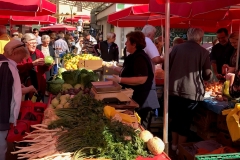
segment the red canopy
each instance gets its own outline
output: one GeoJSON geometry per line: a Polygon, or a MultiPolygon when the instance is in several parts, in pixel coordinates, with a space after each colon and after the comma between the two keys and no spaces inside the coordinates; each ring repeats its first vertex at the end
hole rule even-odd
{"type": "MultiPolygon", "coordinates": [[[[98,2],[113,3],[121,3],[125,4],[123,3],[128,4],[148,4],[150,0],[69,0],[72,1],[81,1],[85,2],[83,1],[88,2],[98,2]]],[[[171,2],[176,3],[190,2],[197,1],[202,1],[200,0],[170,0],[171,2]]],[[[158,3],[164,4],[165,2],[165,0],[157,0],[158,3]]],[[[208,1],[210,0],[206,0],[204,1],[208,1]]]]}
{"type": "Polygon", "coordinates": [[[90,16],[88,15],[77,15],[73,17],[77,19],[83,18],[81,19],[88,19],[86,20],[90,19],[90,16]]]}
{"type": "MultiPolygon", "coordinates": [[[[160,14],[152,13],[149,12],[149,5],[145,4],[147,5],[140,5],[132,6],[128,8],[122,10],[109,15],[108,18],[108,23],[120,27],[139,27],[148,24],[156,26],[165,25],[165,16],[160,14]]],[[[171,17],[171,23],[179,23],[184,20],[186,20],[186,18],[175,17],[171,17]]]]}
{"type": "MultiPolygon", "coordinates": [[[[190,3],[171,3],[170,6],[170,15],[174,15],[183,17],[190,18],[199,14],[206,13],[210,11],[216,10],[222,8],[240,3],[240,1],[238,0],[206,0],[204,1],[197,1],[190,3]]],[[[156,0],[150,0],[149,7],[149,11],[155,13],[160,13],[164,14],[165,12],[165,5],[156,3],[156,0]]]]}
{"type": "MultiPolygon", "coordinates": [[[[80,18],[73,17],[75,18],[69,18],[63,19],[65,20],[62,22],[68,23],[72,23],[70,22],[77,23],[80,18]]],[[[86,18],[88,17],[85,17],[81,19],[84,21],[90,21],[90,17],[86,18]]]]}
{"type": "Polygon", "coordinates": [[[66,25],[60,24],[55,24],[57,25],[46,26],[48,27],[43,27],[39,30],[42,31],[49,31],[47,30],[56,31],[72,31],[76,30],[76,27],[66,25]]]}
{"type": "Polygon", "coordinates": [[[46,0],[1,0],[0,3],[0,15],[6,15],[25,16],[34,16],[39,15],[37,16],[44,15],[48,15],[56,13],[56,5],[46,0]]]}
{"type": "Polygon", "coordinates": [[[44,15],[46,16],[0,16],[0,24],[6,24],[19,25],[24,24],[28,25],[37,24],[55,24],[57,21],[55,17],[48,15],[44,15]]]}

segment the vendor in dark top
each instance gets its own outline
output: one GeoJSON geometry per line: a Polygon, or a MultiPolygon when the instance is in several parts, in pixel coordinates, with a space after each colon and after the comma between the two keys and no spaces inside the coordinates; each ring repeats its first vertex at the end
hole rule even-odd
{"type": "Polygon", "coordinates": [[[230,43],[228,39],[228,30],[225,28],[220,28],[217,32],[217,38],[219,42],[219,43],[214,46],[213,46],[212,50],[210,54],[211,63],[212,67],[214,73],[218,79],[223,79],[222,70],[223,63],[224,64],[229,64],[231,55],[232,55],[234,49],[230,43]]]}
{"type": "Polygon", "coordinates": [[[111,32],[109,33],[107,33],[107,40],[105,41],[100,42],[96,45],[95,46],[94,48],[98,55],[100,55],[100,56],[103,60],[104,61],[110,62],[111,61],[117,61],[118,63],[119,59],[119,51],[118,47],[116,43],[114,43],[116,38],[116,34],[111,32]],[[99,52],[100,50],[100,54],[99,52]]]}
{"type": "Polygon", "coordinates": [[[127,52],[131,53],[127,56],[123,65],[123,68],[117,67],[114,68],[115,71],[119,71],[120,75],[120,76],[113,75],[113,78],[109,80],[113,80],[119,83],[124,87],[127,88],[131,88],[134,90],[132,98],[138,103],[140,107],[137,111],[142,120],[142,122],[145,121],[152,109],[151,106],[149,106],[145,105],[147,101],[152,98],[148,96],[151,90],[152,85],[154,76],[152,69],[151,61],[150,59],[143,49],[146,47],[145,37],[143,33],[138,31],[134,31],[136,32],[131,32],[126,35],[127,39],[126,44],[125,42],[127,52]]]}

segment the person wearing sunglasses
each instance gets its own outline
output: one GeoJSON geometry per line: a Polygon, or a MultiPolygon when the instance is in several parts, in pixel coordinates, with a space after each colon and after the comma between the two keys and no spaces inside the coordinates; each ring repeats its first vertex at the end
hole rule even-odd
{"type": "Polygon", "coordinates": [[[0,109],[0,158],[1,160],[5,160],[5,156],[7,149],[7,143],[6,139],[8,132],[10,128],[10,123],[13,123],[15,127],[17,125],[16,124],[21,104],[22,96],[22,94],[30,92],[34,92],[36,91],[34,87],[33,86],[25,87],[22,89],[20,78],[17,67],[17,63],[19,63],[29,56],[29,53],[25,46],[25,44],[18,40],[12,40],[10,41],[10,42],[5,45],[3,54],[0,54],[0,104],[1,102],[0,109]]]}
{"type": "Polygon", "coordinates": [[[38,46],[40,44],[42,44],[41,37],[39,35],[39,30],[36,28],[34,28],[33,31],[33,33],[36,37],[37,42],[38,46]]]}
{"type": "MultiPolygon", "coordinates": [[[[29,58],[23,60],[22,62],[18,63],[18,67],[17,65],[20,74],[21,82],[27,86],[32,85],[37,89],[38,93],[42,98],[43,101],[46,88],[46,74],[44,74],[52,68],[52,65],[48,66],[49,65],[45,65],[44,56],[44,55],[41,51],[36,48],[37,47],[37,43],[36,36],[31,33],[27,33],[23,36],[22,40],[25,45],[30,53],[30,54],[29,58]]],[[[24,97],[29,98],[31,99],[33,95],[30,94],[24,97]]]]}

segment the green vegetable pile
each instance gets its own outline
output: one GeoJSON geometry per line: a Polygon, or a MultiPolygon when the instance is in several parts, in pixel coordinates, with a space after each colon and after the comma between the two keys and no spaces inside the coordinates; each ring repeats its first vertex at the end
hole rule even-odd
{"type": "Polygon", "coordinates": [[[80,92],[71,100],[70,104],[71,108],[61,109],[56,109],[56,114],[60,119],[52,122],[49,126],[50,129],[61,127],[67,128],[67,132],[62,132],[58,138],[57,149],[61,152],[75,152],[74,157],[75,160],[79,160],[85,158],[106,158],[116,160],[130,160],[134,159],[138,156],[149,156],[146,145],[144,143],[140,138],[137,132],[132,128],[117,121],[111,121],[103,116],[103,109],[104,105],[102,101],[98,101],[94,99],[90,96],[80,92]]]}
{"type": "Polygon", "coordinates": [[[56,95],[57,94],[62,90],[62,86],[64,82],[65,81],[59,78],[55,77],[54,76],[53,80],[47,82],[47,91],[48,91],[53,94],[56,95]]]}

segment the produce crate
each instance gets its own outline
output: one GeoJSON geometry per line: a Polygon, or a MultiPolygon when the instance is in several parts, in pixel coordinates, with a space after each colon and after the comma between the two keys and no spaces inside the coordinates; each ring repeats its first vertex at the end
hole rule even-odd
{"type": "Polygon", "coordinates": [[[240,153],[231,153],[229,154],[219,154],[203,155],[199,155],[195,156],[195,159],[198,160],[226,160],[233,159],[237,159],[239,160],[240,158],[240,153]]]}
{"type": "Polygon", "coordinates": [[[209,139],[213,140],[216,140],[218,133],[218,131],[216,130],[211,130],[205,131],[198,128],[197,131],[197,135],[204,140],[211,140],[209,139]]]}
{"type": "Polygon", "coordinates": [[[227,131],[228,133],[228,129],[226,121],[226,115],[218,115],[217,122],[217,128],[222,131],[227,131]]]}
{"type": "Polygon", "coordinates": [[[188,142],[190,143],[185,143],[178,145],[178,151],[179,149],[178,158],[180,160],[194,160],[194,156],[196,153],[193,154],[188,151],[192,149],[188,149],[188,148],[192,148],[195,143],[196,142],[188,142]]]}
{"type": "Polygon", "coordinates": [[[215,113],[203,107],[199,106],[196,110],[193,117],[193,123],[200,129],[202,130],[200,131],[207,131],[207,130],[216,128],[217,124],[217,116],[219,116],[215,113]]]}
{"type": "Polygon", "coordinates": [[[79,67],[80,68],[84,68],[90,70],[97,70],[102,69],[102,62],[104,61],[100,60],[79,60],[78,68],[79,67]]]}

